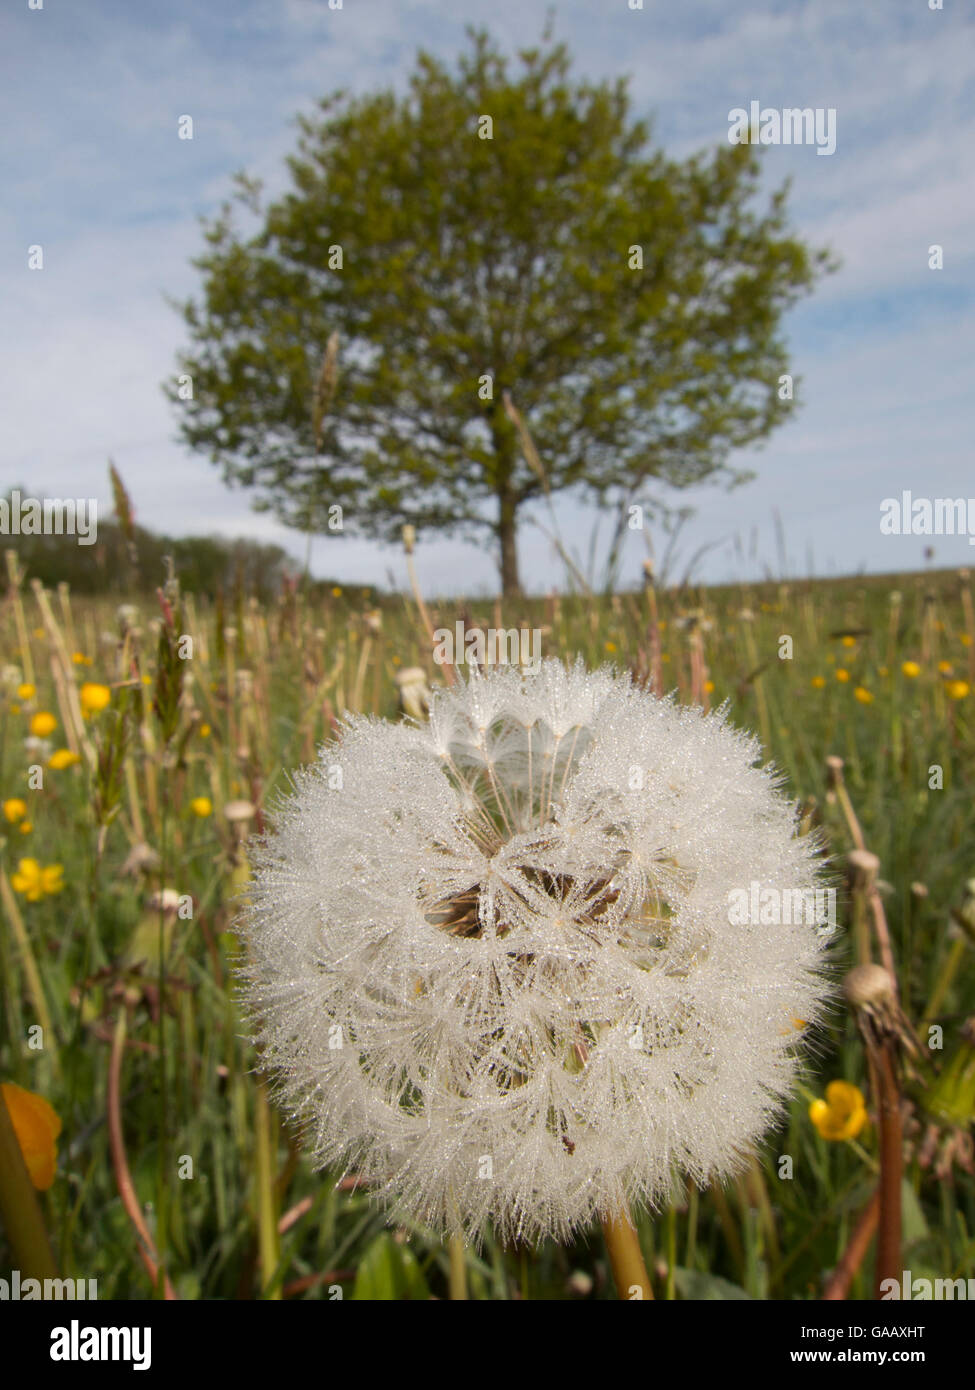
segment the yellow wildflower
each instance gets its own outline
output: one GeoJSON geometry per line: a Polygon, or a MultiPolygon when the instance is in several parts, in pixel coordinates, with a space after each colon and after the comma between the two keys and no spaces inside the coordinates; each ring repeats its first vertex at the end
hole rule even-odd
{"type": "Polygon", "coordinates": [[[943,660],[938,663],[938,671],[943,675],[948,675],[952,674],[953,668],[951,662],[943,660]]]}
{"type": "Polygon", "coordinates": [[[111,701],[111,691],[109,687],[103,684],[87,682],[80,687],[79,697],[83,714],[87,717],[106,708],[111,701]]]}
{"type": "Polygon", "coordinates": [[[194,797],[190,802],[190,809],[198,818],[206,818],[212,814],[212,803],[209,797],[203,796],[194,797]]]}
{"type": "Polygon", "coordinates": [[[22,683],[17,688],[17,695],[20,700],[27,701],[32,700],[36,693],[36,688],[34,684],[30,683],[22,683]]]}
{"type": "Polygon", "coordinates": [[[956,679],[947,682],[945,686],[946,693],[951,700],[955,701],[963,699],[970,693],[970,686],[967,681],[960,679],[956,679]]]}
{"type": "Polygon", "coordinates": [[[850,674],[846,669],[841,667],[836,670],[835,674],[837,680],[844,683],[850,681],[850,674]]]}
{"type": "Polygon", "coordinates": [[[207,723],[202,723],[199,727],[198,731],[201,738],[208,738],[211,734],[211,726],[207,723]]]}
{"type": "Polygon", "coordinates": [[[822,689],[826,686],[826,681],[824,677],[817,675],[812,678],[811,683],[812,687],[816,689],[822,689]]]}
{"type": "Polygon", "coordinates": [[[861,703],[866,705],[872,703],[874,699],[873,694],[866,688],[861,686],[857,686],[854,691],[855,698],[861,703]]]}
{"type": "Polygon", "coordinates": [[[55,751],[48,761],[48,767],[54,770],[61,770],[74,765],[81,761],[80,755],[67,748],[62,748],[55,751]]]}
{"type": "Polygon", "coordinates": [[[607,641],[605,644],[605,650],[609,653],[616,653],[617,647],[615,643],[611,641],[607,641]]]}
{"type": "Polygon", "coordinates": [[[27,811],[27,807],[25,801],[19,798],[11,798],[6,800],[2,804],[2,808],[4,816],[8,823],[15,824],[25,818],[27,811]]]}
{"type": "Polygon", "coordinates": [[[19,860],[17,870],[11,876],[11,883],[15,891],[24,895],[30,903],[41,901],[45,895],[53,895],[63,890],[63,868],[59,863],[43,867],[35,858],[24,858],[19,860]]]}
{"type": "Polygon", "coordinates": [[[56,729],[58,721],[54,715],[46,711],[39,711],[32,716],[30,723],[30,734],[40,738],[46,738],[56,729]]]}
{"type": "Polygon", "coordinates": [[[920,665],[916,662],[912,660],[907,660],[902,663],[901,669],[904,676],[913,679],[920,675],[921,671],[920,665]]]}
{"type": "Polygon", "coordinates": [[[844,635],[842,638],[842,645],[846,648],[852,648],[856,646],[856,638],[850,635],[844,635]]]}
{"type": "Polygon", "coordinates": [[[821,1137],[832,1142],[855,1139],[866,1123],[867,1117],[864,1096],[857,1086],[841,1080],[835,1080],[826,1085],[826,1099],[816,1099],[809,1105],[809,1116],[821,1137]]]}
{"type": "Polygon", "coordinates": [[[82,666],[89,666],[92,664],[91,659],[84,655],[83,653],[77,651],[72,654],[72,661],[75,665],[82,666]]]}

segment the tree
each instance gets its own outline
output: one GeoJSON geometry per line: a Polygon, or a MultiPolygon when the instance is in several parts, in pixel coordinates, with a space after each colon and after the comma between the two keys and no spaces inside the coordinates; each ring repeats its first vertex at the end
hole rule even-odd
{"type": "Polygon", "coordinates": [[[341,92],[320,101],[320,115],[299,118],[298,153],[288,158],[292,189],[265,207],[261,184],[240,174],[234,196],[204,228],[209,248],[194,263],[204,274],[202,299],[180,305],[193,342],[179,366],[192,380],[192,399],[180,400],[182,437],[221,467],[225,481],[258,489],[256,505],[308,531],[325,530],[326,507],[342,507],[343,529],[392,538],[404,524],[471,535],[488,528],[498,545],[504,591],[519,590],[515,531],[520,507],[542,492],[576,488],[602,505],[624,505],[651,478],[681,487],[710,478],[742,479],[727,461],[732,450],[765,437],[793,409],[778,381],[788,370],[781,314],[829,263],[826,252],[809,250],[786,230],[786,184],[756,213],[759,167],[754,147],[728,144],[678,162],[651,148],[648,123],[630,118],[627,83],[572,85],[564,44],[522,51],[517,76],[483,31],[469,31],[472,45],[453,72],[422,51],[404,97],[388,91],[353,99],[341,92]],[[534,460],[503,401],[507,391],[538,451],[534,460]],[[341,350],[318,381],[324,346],[337,332],[341,350]],[[259,223],[247,236],[238,225],[245,208],[259,223]]]}

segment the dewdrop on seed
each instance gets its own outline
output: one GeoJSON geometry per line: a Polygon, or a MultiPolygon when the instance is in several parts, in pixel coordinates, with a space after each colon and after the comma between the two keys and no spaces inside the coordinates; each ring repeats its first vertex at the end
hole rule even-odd
{"type": "Polygon", "coordinates": [[[251,948],[243,971],[255,1039],[283,1106],[305,1125],[317,1164],[356,1170],[395,1213],[476,1240],[490,1221],[502,1239],[562,1238],[626,1204],[658,1205],[680,1172],[702,1185],[734,1171],[780,1111],[798,1066],[797,1035],[783,1021],[820,1018],[825,996],[822,937],[806,922],[730,924],[729,891],[746,884],[814,892],[822,871],[815,838],[795,836],[796,813],[769,770],[755,767],[760,745],[715,714],[656,698],[617,673],[546,661],[535,674],[501,666],[431,694],[429,723],[417,728],[354,715],[315,765],[298,772],[266,838],[253,847],[254,878],[240,927],[251,948]],[[338,759],[344,771],[341,791],[329,787],[328,766],[338,759]],[[640,791],[629,787],[634,761],[646,770],[640,791]]]}

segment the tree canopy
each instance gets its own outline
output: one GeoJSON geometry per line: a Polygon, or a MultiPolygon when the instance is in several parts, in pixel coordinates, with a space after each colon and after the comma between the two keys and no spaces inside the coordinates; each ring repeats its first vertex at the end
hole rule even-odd
{"type": "Polygon", "coordinates": [[[734,481],[731,451],[764,438],[794,407],[778,384],[789,369],[781,315],[828,265],[827,253],[806,248],[787,228],[785,184],[759,203],[759,162],[753,146],[726,144],[679,161],[652,147],[649,123],[631,117],[627,83],[574,82],[567,48],[549,41],[518,54],[518,72],[483,31],[474,31],[454,71],[421,51],[406,92],[327,96],[312,117],[300,117],[297,153],[289,157],[290,190],[266,204],[260,183],[238,174],[235,193],[205,227],[201,296],[180,305],[191,340],[168,391],[179,408],[182,437],[288,524],[315,532],[335,530],[392,538],[402,526],[488,536],[497,548],[505,592],[519,589],[516,530],[519,508],[543,492],[576,491],[603,505],[624,504],[653,479],[680,487],[708,479],[734,481]]]}

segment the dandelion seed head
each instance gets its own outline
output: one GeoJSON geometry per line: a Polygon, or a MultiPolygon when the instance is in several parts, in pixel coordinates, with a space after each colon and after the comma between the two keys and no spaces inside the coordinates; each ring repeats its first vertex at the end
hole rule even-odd
{"type": "Polygon", "coordinates": [[[504,666],[433,694],[429,725],[410,728],[356,715],[314,766],[295,774],[294,787],[254,854],[255,876],[241,926],[249,945],[246,985],[254,1035],[284,1105],[307,1126],[317,1163],[359,1171],[395,1210],[436,1229],[478,1239],[489,1221],[503,1238],[565,1237],[625,1202],[653,1206],[666,1200],[679,1173],[703,1185],[734,1170],[780,1111],[798,1066],[798,1038],[784,1021],[819,1018],[826,995],[822,936],[804,922],[730,924],[729,890],[741,886],[808,891],[820,886],[822,871],[816,840],[795,835],[796,814],[752,737],[730,728],[725,716],[658,699],[617,673],[548,661],[531,673],[504,666]],[[340,789],[326,775],[335,761],[344,768],[340,789]]]}

